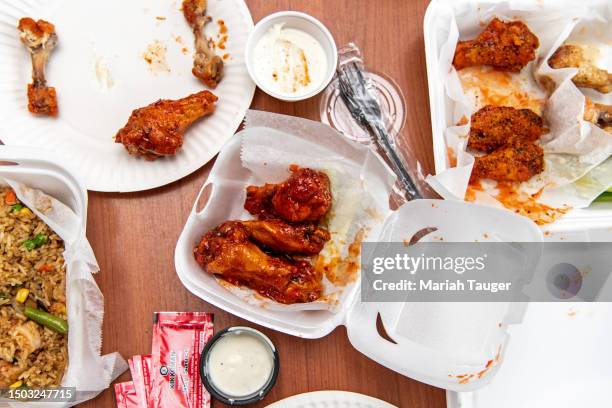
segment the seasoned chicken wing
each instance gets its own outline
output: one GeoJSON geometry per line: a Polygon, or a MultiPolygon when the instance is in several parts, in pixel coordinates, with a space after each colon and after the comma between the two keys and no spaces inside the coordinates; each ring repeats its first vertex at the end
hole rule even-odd
{"type": "Polygon", "coordinates": [[[45,68],[51,53],[57,42],[57,38],[54,25],[46,21],[42,20],[35,21],[30,18],[22,18],[19,22],[18,28],[21,33],[20,38],[22,42],[28,49],[31,55],[32,71],[32,75],[33,83],[28,85],[27,96],[28,94],[28,109],[31,113],[39,115],[56,116],[58,111],[57,99],[55,87],[46,87],[45,68]]]}
{"type": "Polygon", "coordinates": [[[510,107],[504,107],[487,105],[472,115],[471,120],[471,124],[468,142],[468,147],[472,149],[484,152],[489,153],[503,146],[520,142],[534,142],[538,140],[544,131],[542,118],[532,111],[528,109],[517,109],[510,107]]]}
{"type": "Polygon", "coordinates": [[[291,222],[315,222],[321,219],[329,211],[332,201],[332,197],[329,178],[322,172],[307,168],[300,168],[294,165],[290,169],[292,174],[288,179],[279,184],[266,184],[262,186],[247,186],[247,195],[244,208],[261,219],[270,218],[279,218],[291,222]]]}
{"type": "Polygon", "coordinates": [[[610,133],[612,126],[612,106],[598,103],[594,103],[591,99],[587,97],[585,104],[584,120],[589,121],[603,128],[610,133]]]}
{"type": "Polygon", "coordinates": [[[453,60],[453,64],[457,70],[476,65],[489,65],[502,71],[518,72],[531,61],[535,59],[535,52],[539,45],[538,39],[523,22],[518,21],[504,22],[495,17],[488,25],[483,32],[478,35],[476,39],[458,42],[453,60]]]}
{"type": "Polygon", "coordinates": [[[312,224],[306,224],[292,225],[280,220],[272,219],[267,220],[251,221],[242,221],[252,240],[272,250],[289,254],[316,255],[322,250],[325,244],[331,237],[329,232],[325,229],[312,224]]]}
{"type": "Polygon", "coordinates": [[[147,160],[154,160],[162,156],[174,155],[181,147],[183,143],[183,134],[196,120],[213,112],[218,98],[209,91],[203,91],[178,100],[160,100],[148,106],[134,110],[125,126],[119,130],[115,137],[115,143],[122,143],[131,155],[143,157],[147,160]]]}
{"type": "Polygon", "coordinates": [[[248,287],[269,298],[281,303],[288,304],[310,302],[317,300],[322,294],[322,275],[316,271],[309,262],[303,260],[295,261],[266,254],[259,247],[249,240],[250,233],[245,225],[238,221],[228,221],[205,234],[194,251],[195,260],[209,273],[213,274],[235,285],[248,287]]]}
{"type": "Polygon", "coordinates": [[[542,148],[538,145],[534,143],[519,143],[501,148],[485,156],[476,158],[472,172],[471,179],[491,179],[499,181],[515,181],[520,182],[528,180],[535,175],[541,173],[544,167],[544,153],[542,148]]]}
{"type": "Polygon", "coordinates": [[[213,49],[213,43],[211,39],[206,38],[204,31],[204,26],[210,19],[206,14],[207,4],[207,0],[184,0],[182,7],[184,16],[193,31],[195,38],[195,49],[194,62],[192,71],[193,75],[199,79],[206,85],[214,89],[221,80],[223,67],[223,62],[222,58],[216,55],[213,49]]]}
{"type": "Polygon", "coordinates": [[[576,86],[594,89],[602,93],[608,93],[612,91],[612,74],[595,66],[592,61],[584,56],[582,47],[575,45],[561,45],[549,59],[549,65],[554,68],[578,68],[578,73],[572,79],[576,86]]]}

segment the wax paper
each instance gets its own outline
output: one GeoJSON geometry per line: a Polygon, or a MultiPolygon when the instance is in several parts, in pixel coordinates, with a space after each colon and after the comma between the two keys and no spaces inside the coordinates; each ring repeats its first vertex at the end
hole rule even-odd
{"type": "MultiPolygon", "coordinates": [[[[595,50],[593,60],[598,67],[612,71],[612,6],[602,1],[571,2],[567,1],[512,1],[481,3],[461,1],[455,2],[447,1],[450,15],[447,40],[440,52],[439,79],[444,83],[452,114],[448,117],[445,138],[447,149],[456,158],[456,165],[434,176],[428,176],[428,183],[446,199],[464,199],[474,160],[472,153],[466,151],[470,115],[492,100],[484,97],[482,90],[490,85],[500,105],[531,109],[542,115],[549,130],[540,141],[545,153],[545,167],[544,172],[519,185],[518,191],[535,198],[537,202],[562,208],[575,208],[586,207],[602,192],[612,185],[612,175],[608,159],[612,154],[612,136],[594,124],[583,120],[586,95],[596,102],[612,104],[612,94],[606,95],[576,87],[571,80],[577,69],[551,69],[546,61],[562,43],[579,43],[595,50]],[[458,40],[473,39],[494,16],[504,20],[522,20],[540,40],[536,59],[517,74],[509,74],[510,82],[507,87],[483,83],[480,73],[487,68],[477,67],[457,72],[451,64],[458,40]],[[549,77],[553,85],[549,92],[539,83],[549,77]]],[[[496,183],[483,182],[484,191],[476,192],[475,201],[501,206],[495,199],[496,183]]]]}
{"type": "Polygon", "coordinates": [[[9,404],[16,407],[63,407],[72,406],[93,398],[109,386],[112,381],[127,369],[127,364],[117,352],[101,356],[102,334],[102,324],[104,308],[103,296],[91,274],[98,272],[99,268],[92,249],[86,238],[82,221],[68,206],[38,190],[30,188],[24,184],[7,179],[0,178],[0,185],[7,184],[16,192],[17,197],[54,231],[61,237],[65,245],[64,259],[66,266],[66,302],[69,326],[68,341],[68,349],[69,363],[61,384],[66,387],[77,387],[77,401],[69,403],[44,403],[40,401],[31,404],[19,403],[9,404]]]}

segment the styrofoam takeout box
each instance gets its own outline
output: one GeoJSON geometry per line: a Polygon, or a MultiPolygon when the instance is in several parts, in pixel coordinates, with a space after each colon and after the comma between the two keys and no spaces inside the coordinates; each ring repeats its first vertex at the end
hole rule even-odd
{"type": "MultiPolygon", "coordinates": [[[[445,129],[455,124],[452,122],[453,102],[447,97],[444,82],[440,80],[440,68],[442,63],[438,57],[448,35],[449,20],[452,12],[450,5],[443,0],[432,0],[427,9],[424,19],[424,35],[432,129],[435,168],[436,174],[445,171],[449,167],[446,144],[444,134],[445,129]]],[[[552,232],[565,233],[572,237],[574,233],[583,233],[589,230],[600,230],[612,227],[612,206],[608,203],[596,203],[587,208],[573,210],[555,222],[543,227],[547,231],[552,232]]],[[[457,0],[457,4],[462,3],[478,3],[485,7],[495,3],[501,3],[501,0],[484,1],[466,0],[457,0]]],[[[537,2],[540,8],[544,6],[544,2],[537,2]]],[[[531,3],[528,1],[517,1],[522,4],[531,3]]],[[[600,3],[602,2],[589,0],[593,3],[600,3]]],[[[554,4],[554,0],[547,3],[554,4]]]]}
{"type": "MultiPolygon", "coordinates": [[[[27,205],[51,226],[55,222],[54,231],[62,237],[66,245],[64,256],[67,275],[66,280],[66,302],[70,329],[68,335],[68,347],[69,363],[62,381],[63,386],[77,386],[76,401],[53,404],[58,407],[71,406],[93,398],[109,385],[122,372],[126,369],[127,365],[118,353],[101,355],[103,297],[92,276],[98,269],[95,257],[86,239],[87,205],[87,191],[83,185],[54,153],[40,149],[6,146],[0,145],[0,178],[11,183],[16,181],[18,197],[21,193],[25,200],[37,200],[37,190],[50,197],[57,206],[43,211],[34,202],[27,205]]],[[[30,404],[17,403],[20,407],[30,404]]]]}
{"type": "MultiPolygon", "coordinates": [[[[500,320],[510,324],[520,322],[524,309],[508,307],[502,310],[476,303],[361,303],[359,285],[355,286],[351,296],[342,303],[339,311],[281,311],[250,304],[233,294],[202,269],[195,261],[193,251],[204,233],[226,220],[239,218],[244,212],[245,187],[256,182],[251,172],[242,166],[241,157],[242,140],[255,128],[249,128],[230,139],[222,149],[207,181],[202,188],[177,243],[175,255],[175,264],[178,276],[185,287],[198,297],[226,311],[257,324],[289,334],[305,338],[321,338],[340,325],[345,325],[350,341],[356,349],[377,362],[402,374],[426,383],[452,390],[473,390],[489,382],[499,366],[492,367],[485,376],[476,376],[470,383],[462,383],[450,374],[479,373],[488,361],[503,352],[507,339],[506,325],[499,325],[500,320]],[[395,340],[396,344],[391,343],[379,334],[376,327],[379,315],[389,336],[395,340]],[[197,208],[202,194],[208,197],[203,209],[197,208]],[[492,308],[498,313],[492,323],[492,308]]],[[[400,240],[399,236],[412,236],[424,228],[433,227],[446,242],[461,241],[471,242],[488,235],[502,242],[542,241],[542,233],[532,221],[504,210],[456,201],[430,200],[417,200],[405,204],[387,218],[376,236],[368,236],[366,240],[387,242],[400,240]]],[[[339,140],[333,142],[345,149],[365,148],[338,135],[339,140]]]]}
{"type": "MultiPolygon", "coordinates": [[[[491,384],[474,392],[454,392],[462,390],[448,390],[447,395],[447,408],[487,408],[491,407],[508,408],[554,407],[559,408],[608,406],[610,400],[609,391],[606,385],[612,383],[612,368],[609,363],[612,354],[609,345],[612,317],[612,306],[607,303],[536,303],[530,305],[522,324],[509,329],[512,338],[505,356],[506,361],[491,384]]],[[[435,166],[437,173],[446,170],[448,166],[444,134],[452,119],[452,103],[446,96],[444,85],[438,78],[440,63],[438,56],[444,40],[448,34],[449,5],[442,0],[432,0],[427,9],[424,20],[424,34],[432,126],[435,166]]],[[[609,241],[612,222],[612,209],[609,204],[597,203],[588,208],[575,210],[551,225],[546,225],[545,230],[560,233],[561,239],[581,241],[609,241]]],[[[556,7],[601,4],[601,0],[587,0],[579,2],[556,0],[546,0],[529,3],[534,8],[552,5],[556,7]]],[[[501,0],[479,2],[484,8],[501,0]]],[[[542,16],[553,13],[539,11],[542,16]]],[[[455,0],[459,3],[473,0],[455,0]]]]}
{"type": "Polygon", "coordinates": [[[58,164],[61,160],[53,160],[54,154],[49,151],[37,149],[18,147],[0,146],[0,174],[5,177],[23,183],[28,186],[42,191],[60,201],[72,209],[82,221],[83,233],[86,227],[87,215],[87,191],[79,180],[66,168],[58,164]]]}

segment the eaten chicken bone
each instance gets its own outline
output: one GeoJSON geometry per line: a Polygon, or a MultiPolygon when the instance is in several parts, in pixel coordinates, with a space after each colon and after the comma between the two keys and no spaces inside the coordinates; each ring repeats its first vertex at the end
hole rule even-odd
{"type": "Polygon", "coordinates": [[[28,109],[31,113],[39,115],[56,116],[58,111],[56,92],[55,87],[46,87],[45,68],[49,57],[57,42],[57,38],[54,25],[46,21],[42,20],[35,21],[31,18],[22,18],[19,22],[18,28],[21,32],[20,37],[21,41],[28,49],[31,55],[32,67],[32,75],[33,83],[28,85],[28,109]]]}
{"type": "Polygon", "coordinates": [[[612,91],[612,74],[595,66],[591,60],[584,55],[583,48],[577,45],[561,45],[549,59],[548,63],[553,68],[578,68],[578,73],[571,79],[578,87],[591,88],[603,93],[608,93],[612,91]]]}
{"type": "Polygon", "coordinates": [[[215,88],[221,80],[223,67],[223,62],[222,58],[216,55],[213,49],[213,43],[212,39],[207,38],[204,32],[204,26],[211,19],[206,15],[207,7],[207,0],[183,0],[183,13],[187,21],[193,30],[195,38],[195,47],[194,62],[192,71],[193,75],[210,88],[215,88]]]}
{"type": "Polygon", "coordinates": [[[115,143],[122,143],[131,155],[143,157],[147,160],[154,160],[160,157],[174,155],[181,147],[183,143],[183,134],[195,121],[202,117],[213,113],[215,109],[215,103],[218,98],[209,91],[205,90],[178,100],[160,100],[145,107],[134,110],[125,126],[116,133],[115,143]]]}
{"type": "Polygon", "coordinates": [[[518,72],[531,61],[535,59],[535,52],[539,45],[539,40],[523,22],[517,21],[505,22],[495,17],[480,34],[474,40],[458,41],[452,65],[458,70],[475,65],[489,65],[500,71],[518,72]]]}

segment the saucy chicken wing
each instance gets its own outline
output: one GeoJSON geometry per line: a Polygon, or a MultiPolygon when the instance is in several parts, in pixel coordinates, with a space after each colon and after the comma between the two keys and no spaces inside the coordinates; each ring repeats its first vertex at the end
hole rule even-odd
{"type": "Polygon", "coordinates": [[[30,18],[22,18],[19,22],[18,28],[21,33],[19,38],[28,49],[31,55],[32,71],[32,84],[28,84],[27,94],[28,96],[28,109],[31,113],[39,115],[56,116],[58,109],[56,92],[55,87],[46,87],[45,68],[51,53],[57,42],[57,38],[54,25],[46,21],[42,20],[35,21],[30,18]]]}
{"type": "Polygon", "coordinates": [[[583,49],[577,45],[561,45],[549,59],[548,64],[554,68],[578,68],[578,72],[572,79],[575,85],[579,87],[591,88],[603,93],[608,93],[612,91],[612,74],[595,66],[592,61],[584,56],[583,49]]]}
{"type": "Polygon", "coordinates": [[[302,303],[315,301],[322,295],[322,276],[316,272],[310,263],[304,260],[295,261],[266,254],[259,247],[249,240],[250,233],[245,225],[238,221],[228,221],[205,234],[194,251],[195,260],[209,273],[213,274],[234,285],[249,287],[264,296],[285,304],[302,303]]]}
{"type": "Polygon", "coordinates": [[[115,137],[115,143],[122,143],[131,155],[143,157],[147,160],[154,160],[162,156],[174,155],[181,147],[183,143],[183,134],[192,123],[204,116],[211,114],[214,110],[217,97],[209,91],[203,91],[178,100],[160,100],[148,106],[134,110],[125,126],[119,130],[115,137]]]}
{"type": "Polygon", "coordinates": [[[207,38],[204,32],[204,26],[210,19],[206,14],[207,4],[207,0],[184,0],[182,9],[185,18],[192,29],[195,37],[195,47],[194,62],[192,72],[195,77],[211,88],[215,88],[221,80],[224,63],[221,57],[217,56],[213,50],[213,44],[212,40],[207,38]]]}
{"type": "Polygon", "coordinates": [[[269,220],[249,221],[241,221],[248,232],[251,239],[256,242],[272,250],[289,254],[316,255],[322,250],[325,244],[331,237],[329,232],[325,229],[312,224],[306,224],[292,225],[280,220],[270,219],[269,220]]]}
{"type": "Polygon", "coordinates": [[[519,143],[501,148],[485,156],[476,158],[472,172],[471,179],[491,179],[499,181],[511,181],[522,182],[528,180],[535,175],[541,173],[544,167],[544,153],[542,148],[538,145],[534,143],[519,143]]]}
{"type": "Polygon", "coordinates": [[[326,215],[331,206],[332,198],[329,177],[322,172],[307,168],[300,168],[296,166],[291,166],[292,175],[286,180],[279,184],[266,184],[262,186],[247,186],[247,195],[244,208],[261,219],[270,218],[279,218],[291,222],[316,222],[326,215]]]}
{"type": "Polygon", "coordinates": [[[534,142],[538,140],[544,131],[542,118],[532,111],[528,109],[517,109],[510,107],[504,107],[487,105],[472,115],[471,120],[471,124],[468,142],[468,147],[472,149],[484,152],[489,153],[501,147],[518,142],[534,142]]]}
{"type": "Polygon", "coordinates": [[[535,52],[539,45],[538,39],[523,22],[517,21],[505,22],[495,17],[488,25],[483,32],[478,35],[476,39],[458,42],[453,60],[453,64],[457,70],[476,65],[489,65],[502,71],[518,72],[531,61],[535,59],[535,52]]]}

